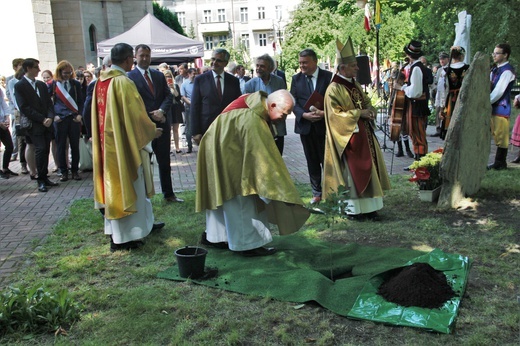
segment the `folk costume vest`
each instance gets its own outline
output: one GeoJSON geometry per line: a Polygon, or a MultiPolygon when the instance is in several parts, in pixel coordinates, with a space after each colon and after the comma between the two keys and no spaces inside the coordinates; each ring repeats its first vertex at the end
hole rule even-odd
{"type": "MultiPolygon", "coordinates": [[[[511,104],[510,102],[512,85],[513,87],[514,83],[513,79],[508,85],[505,91],[500,99],[495,102],[492,106],[492,115],[496,115],[509,118],[511,113],[511,104]]],[[[502,74],[506,71],[510,71],[514,74],[515,72],[513,67],[508,63],[500,67],[494,67],[491,72],[491,91],[495,88],[502,74]]]]}

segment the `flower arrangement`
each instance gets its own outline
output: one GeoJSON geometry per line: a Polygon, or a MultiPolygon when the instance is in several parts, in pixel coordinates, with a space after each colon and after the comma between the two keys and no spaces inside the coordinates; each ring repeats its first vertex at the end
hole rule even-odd
{"type": "Polygon", "coordinates": [[[415,174],[408,180],[411,182],[416,182],[418,185],[420,190],[433,190],[438,187],[442,185],[442,179],[440,175],[440,163],[442,159],[443,149],[439,147],[439,149],[429,153],[421,158],[419,161],[415,161],[410,167],[410,170],[415,174]]]}

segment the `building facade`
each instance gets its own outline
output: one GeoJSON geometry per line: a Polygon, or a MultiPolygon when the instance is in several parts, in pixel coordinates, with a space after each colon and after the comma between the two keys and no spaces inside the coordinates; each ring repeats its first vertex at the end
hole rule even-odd
{"type": "Polygon", "coordinates": [[[0,62],[0,74],[12,74],[11,60],[15,58],[23,58],[32,57],[40,60],[40,68],[53,71],[60,60],[67,60],[72,63],[74,67],[83,66],[92,61],[96,66],[100,63],[97,58],[97,42],[119,35],[133,26],[148,13],[153,13],[153,0],[17,0],[15,1],[0,1],[0,11],[3,15],[4,33],[2,40],[6,49],[2,55],[0,62]]]}
{"type": "Polygon", "coordinates": [[[256,57],[267,53],[274,57],[283,66],[283,54],[280,44],[284,38],[284,29],[290,20],[292,14],[301,0],[273,0],[267,1],[249,0],[166,0],[157,2],[176,14],[182,27],[188,35],[192,34],[194,38],[203,41],[205,53],[204,57],[206,61],[210,59],[212,50],[228,42],[235,48],[242,49],[247,53],[243,60],[252,64],[256,57]]]}

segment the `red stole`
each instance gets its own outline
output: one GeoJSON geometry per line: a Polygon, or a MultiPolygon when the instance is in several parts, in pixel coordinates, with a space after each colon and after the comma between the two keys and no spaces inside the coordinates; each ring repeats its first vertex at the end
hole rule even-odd
{"type": "Polygon", "coordinates": [[[242,109],[249,108],[247,104],[246,103],[246,98],[251,94],[244,94],[239,97],[231,103],[223,110],[221,114],[223,114],[236,109],[242,109]]]}
{"type": "MultiPolygon", "coordinates": [[[[343,153],[345,156],[358,196],[361,196],[366,189],[371,179],[372,161],[372,156],[368,139],[368,135],[364,120],[360,118],[357,124],[360,132],[353,133],[348,144],[343,153]]],[[[363,91],[357,88],[354,82],[352,83],[345,79],[335,75],[332,81],[337,83],[343,85],[349,94],[356,109],[362,109],[363,91]]]]}
{"type": "MultiPolygon", "coordinates": [[[[103,176],[104,166],[104,143],[105,141],[104,134],[106,114],[107,98],[108,89],[112,80],[112,78],[103,81],[99,80],[96,82],[95,89],[97,104],[96,103],[98,126],[99,141],[99,145],[101,152],[101,161],[100,159],[101,166],[100,168],[101,176],[103,176]]],[[[103,189],[103,197],[104,195],[104,186],[103,189]]]]}

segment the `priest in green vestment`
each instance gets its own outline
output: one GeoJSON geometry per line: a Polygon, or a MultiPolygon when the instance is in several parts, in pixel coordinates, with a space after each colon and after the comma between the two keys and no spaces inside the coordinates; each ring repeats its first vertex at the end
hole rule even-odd
{"type": "Polygon", "coordinates": [[[206,211],[206,233],[202,237],[208,241],[206,245],[227,243],[230,250],[238,252],[245,256],[260,256],[273,254],[276,249],[263,246],[272,241],[269,223],[276,224],[281,235],[293,233],[303,225],[309,216],[309,211],[305,208],[273,139],[272,127],[276,122],[285,120],[286,116],[291,113],[294,106],[294,100],[287,90],[280,90],[268,95],[262,91],[243,95],[230,104],[213,122],[202,139],[199,149],[197,167],[196,212],[206,211]]]}

